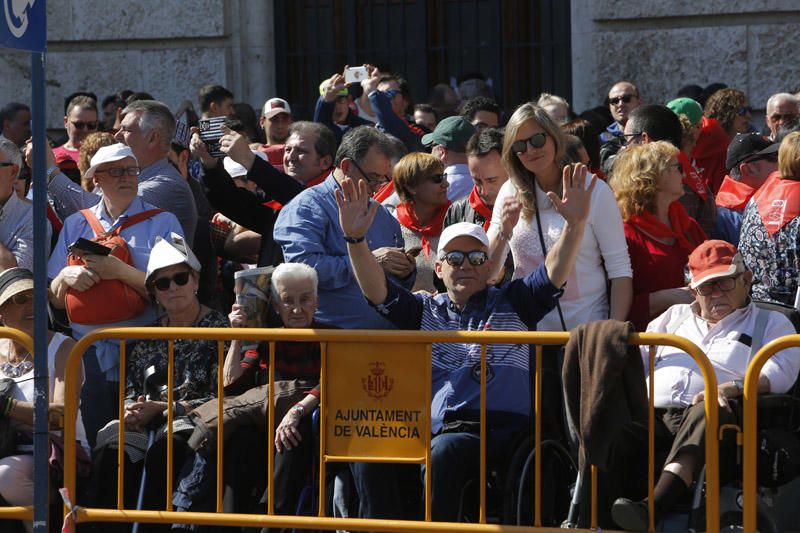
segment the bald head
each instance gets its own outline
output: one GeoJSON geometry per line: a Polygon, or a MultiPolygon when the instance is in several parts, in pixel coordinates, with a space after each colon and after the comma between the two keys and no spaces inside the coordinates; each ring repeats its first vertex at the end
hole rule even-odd
{"type": "Polygon", "coordinates": [[[799,104],[800,102],[797,97],[789,93],[777,93],[768,99],[766,107],[766,122],[771,132],[772,139],[776,138],[779,128],[783,125],[796,119],[800,113],[799,104]]]}
{"type": "Polygon", "coordinates": [[[627,122],[629,114],[631,111],[640,105],[640,98],[638,88],[632,83],[625,81],[620,81],[611,88],[608,94],[609,108],[614,120],[624,127],[627,122]]]}

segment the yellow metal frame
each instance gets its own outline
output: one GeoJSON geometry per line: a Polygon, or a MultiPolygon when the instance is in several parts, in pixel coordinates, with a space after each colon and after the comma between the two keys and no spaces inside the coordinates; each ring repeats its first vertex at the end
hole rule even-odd
{"type": "Polygon", "coordinates": [[[745,533],[755,533],[757,525],[757,461],[756,457],[757,449],[756,437],[757,431],[758,382],[761,371],[765,363],[775,354],[785,349],[796,347],[800,347],[800,335],[795,334],[781,337],[770,342],[763,346],[750,361],[745,376],[743,395],[744,399],[744,421],[742,438],[743,446],[743,526],[745,533]]]}
{"type": "MultiPolygon", "coordinates": [[[[29,521],[33,520],[33,506],[9,506],[7,507],[0,507],[0,519],[25,520],[29,521]]],[[[6,327],[0,327],[0,338],[7,338],[20,344],[31,353],[34,353],[33,341],[31,337],[19,330],[6,327]]]]}
{"type": "MultiPolygon", "coordinates": [[[[169,342],[169,377],[173,375],[172,342],[179,339],[217,340],[220,362],[222,358],[222,340],[267,340],[270,344],[269,391],[273,395],[275,347],[277,341],[321,342],[322,376],[326,371],[329,343],[346,342],[381,344],[427,344],[429,355],[433,342],[481,344],[480,461],[480,524],[441,523],[430,521],[430,476],[426,475],[425,521],[406,521],[332,518],[324,516],[324,484],[320,483],[319,517],[229,514],[220,513],[221,493],[221,475],[217,480],[217,513],[171,512],[171,481],[167,485],[167,511],[145,511],[125,510],[118,498],[118,509],[78,508],[74,515],[76,522],[117,522],[190,523],[208,525],[287,527],[312,529],[397,532],[404,531],[477,532],[556,531],[556,528],[492,525],[486,524],[485,464],[486,376],[486,345],[491,344],[521,344],[536,345],[536,382],[534,430],[536,450],[541,446],[541,345],[565,344],[570,336],[565,332],[515,332],[411,331],[208,328],[117,328],[94,331],[80,340],[71,353],[67,365],[65,419],[65,486],[74,494],[76,480],[75,445],[76,398],[81,357],[88,346],[101,339],[163,339],[169,342]]],[[[718,415],[715,402],[706,402],[707,532],[719,532],[719,511],[718,415]]],[[[631,335],[630,344],[672,346],[687,352],[700,367],[704,379],[706,398],[717,397],[716,376],[710,362],[697,346],[685,339],[673,335],[644,333],[631,335]]],[[[372,460],[364,457],[331,457],[325,455],[325,425],[327,410],[326,390],[323,384],[321,388],[321,426],[320,464],[334,460],[372,460]]],[[[273,479],[274,433],[274,406],[270,395],[269,408],[268,479],[273,479]]],[[[536,453],[534,524],[541,524],[541,483],[539,457],[536,453]]],[[[596,494],[596,469],[592,467],[592,528],[597,529],[596,494]]],[[[379,462],[414,463],[423,462],[429,466],[430,454],[429,450],[424,458],[381,458],[379,462]]],[[[651,402],[649,432],[649,459],[652,467],[654,434],[651,402]]],[[[217,470],[219,475],[222,462],[222,417],[220,412],[217,470]]],[[[273,483],[269,483],[267,511],[274,511],[273,483]]],[[[650,379],[652,384],[654,349],[650,349],[650,379]]],[[[429,411],[425,420],[426,428],[431,428],[429,411]]],[[[651,494],[654,480],[651,474],[648,485],[651,494]]],[[[171,466],[171,445],[168,460],[168,473],[171,466]]],[[[122,480],[119,476],[118,496],[121,492],[122,480]]],[[[223,398],[220,378],[219,399],[223,398]]],[[[430,383],[431,375],[428,370],[426,378],[430,383]]],[[[171,385],[168,400],[172,401],[171,385]]],[[[124,369],[124,354],[120,363],[124,369]]],[[[171,423],[168,435],[171,442],[171,423]]]]}

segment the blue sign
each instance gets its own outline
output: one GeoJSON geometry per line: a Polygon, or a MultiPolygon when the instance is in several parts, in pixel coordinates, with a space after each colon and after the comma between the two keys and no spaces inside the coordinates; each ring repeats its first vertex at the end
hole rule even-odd
{"type": "Polygon", "coordinates": [[[3,13],[0,22],[0,45],[11,48],[43,53],[46,49],[46,5],[45,0],[0,0],[3,5],[3,13]]]}

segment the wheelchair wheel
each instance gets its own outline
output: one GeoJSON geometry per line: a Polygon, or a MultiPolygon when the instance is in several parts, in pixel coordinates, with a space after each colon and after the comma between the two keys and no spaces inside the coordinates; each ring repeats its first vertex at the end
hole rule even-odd
{"type": "MultiPolygon", "coordinates": [[[[571,488],[577,476],[577,466],[565,446],[556,440],[543,440],[541,444],[541,474],[542,486],[548,489],[542,491],[542,525],[558,527],[567,516],[571,497],[571,488]]],[[[536,451],[534,447],[533,438],[531,437],[523,441],[510,461],[505,482],[503,514],[503,523],[515,525],[532,525],[534,512],[534,474],[533,470],[536,451]]]]}

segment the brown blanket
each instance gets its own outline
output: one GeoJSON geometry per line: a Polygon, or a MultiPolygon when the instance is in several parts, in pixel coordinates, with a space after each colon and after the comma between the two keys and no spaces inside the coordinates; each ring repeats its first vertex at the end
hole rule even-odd
{"type": "Polygon", "coordinates": [[[583,459],[603,470],[608,470],[612,446],[624,425],[633,421],[646,421],[648,403],[642,358],[638,346],[627,344],[627,339],[634,330],[633,323],[608,320],[579,325],[573,329],[566,347],[562,375],[565,391],[568,414],[577,430],[583,459]]]}

